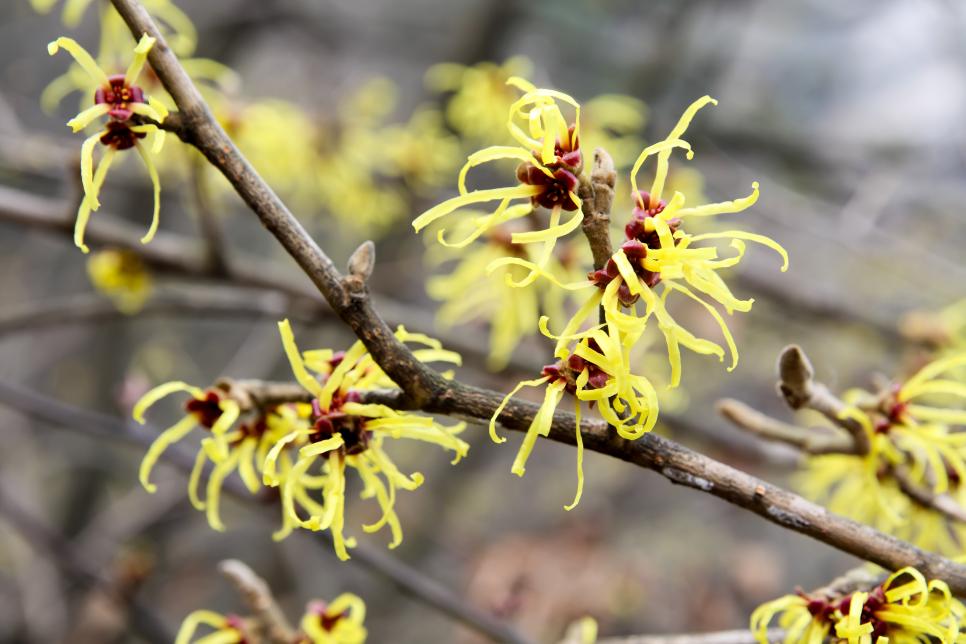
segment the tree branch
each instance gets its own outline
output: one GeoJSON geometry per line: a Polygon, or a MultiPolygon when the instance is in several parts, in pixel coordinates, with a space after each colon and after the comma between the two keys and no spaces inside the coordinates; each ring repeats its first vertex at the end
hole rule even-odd
{"type": "Polygon", "coordinates": [[[726,398],[717,401],[717,411],[736,426],[762,439],[785,444],[809,454],[854,453],[854,445],[850,436],[845,434],[832,434],[822,429],[809,429],[785,423],[761,412],[735,399],[726,398]]]}
{"type": "Polygon", "coordinates": [[[592,252],[595,270],[602,269],[613,254],[610,236],[610,214],[614,198],[614,189],[616,181],[616,174],[613,161],[609,154],[602,148],[597,148],[594,153],[593,166],[588,179],[586,174],[581,174],[578,189],[578,195],[582,200],[582,208],[583,216],[582,229],[587,239],[592,252]]]}
{"type": "Polygon", "coordinates": [[[248,566],[240,560],[231,559],[220,562],[219,571],[232,582],[252,612],[252,617],[257,626],[257,631],[265,636],[265,641],[269,644],[291,644],[295,639],[296,633],[277,604],[267,583],[248,566]]]}
{"type": "MultiPolygon", "coordinates": [[[[342,320],[354,331],[386,374],[402,388],[398,407],[488,420],[503,399],[502,394],[447,380],[416,359],[410,351],[395,338],[387,324],[375,313],[364,290],[349,294],[337,269],[266,183],[255,172],[220,127],[146,11],[136,0],[111,0],[136,38],[146,33],[157,39],[148,59],[162,83],[178,105],[185,130],[184,138],[196,147],[219,169],[266,227],[301,266],[342,320]]],[[[585,447],[659,472],[673,482],[707,492],[753,512],[777,524],[828,543],[840,549],[893,570],[909,565],[916,567],[928,577],[944,579],[956,593],[966,594],[966,567],[830,512],[800,497],[651,433],[632,443],[621,438],[601,420],[588,420],[581,427],[585,447]]],[[[498,418],[505,427],[521,431],[530,426],[539,406],[513,399],[498,418]]],[[[576,422],[573,414],[557,412],[548,435],[550,439],[575,445],[576,422]]]]}

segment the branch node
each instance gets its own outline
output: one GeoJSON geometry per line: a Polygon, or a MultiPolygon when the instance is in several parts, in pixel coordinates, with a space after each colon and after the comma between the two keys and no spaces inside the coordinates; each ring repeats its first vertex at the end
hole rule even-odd
{"type": "Polygon", "coordinates": [[[348,275],[342,280],[350,295],[355,296],[365,293],[367,283],[374,269],[375,261],[375,245],[370,239],[360,245],[351,255],[347,264],[348,275]]]}

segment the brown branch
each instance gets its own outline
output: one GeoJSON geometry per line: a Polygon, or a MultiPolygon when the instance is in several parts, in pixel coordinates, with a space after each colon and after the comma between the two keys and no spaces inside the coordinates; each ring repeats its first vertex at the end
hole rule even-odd
{"type": "MultiPolygon", "coordinates": [[[[494,413],[503,398],[502,394],[447,380],[416,359],[410,351],[395,339],[389,327],[374,311],[364,289],[350,294],[335,266],[262,179],[254,171],[214,119],[194,85],[164,41],[155,24],[137,0],[111,0],[136,38],[146,33],[157,39],[148,59],[162,83],[178,105],[185,131],[182,137],[200,150],[224,175],[247,204],[307,274],[342,320],[353,330],[382,369],[401,387],[398,407],[487,420],[494,413]]],[[[855,522],[833,514],[807,500],[651,433],[632,443],[620,438],[601,420],[588,420],[581,427],[585,447],[659,472],[673,482],[707,492],[753,512],[773,522],[893,570],[911,564],[930,577],[946,580],[956,593],[966,594],[966,567],[855,522]]],[[[498,418],[504,426],[518,431],[528,428],[539,408],[535,404],[513,400],[498,418]]],[[[557,412],[548,435],[550,439],[575,445],[576,422],[572,413],[557,412]]]]}
{"type": "Polygon", "coordinates": [[[809,454],[854,453],[854,445],[850,436],[842,434],[831,434],[823,429],[809,429],[786,423],[771,417],[737,400],[727,398],[718,401],[716,407],[718,412],[736,426],[762,439],[785,444],[809,454]]]}
{"type": "Polygon", "coordinates": [[[232,559],[223,561],[219,564],[219,569],[234,585],[251,610],[256,633],[264,636],[264,641],[270,644],[290,644],[296,640],[296,633],[277,604],[267,583],[248,566],[239,560],[232,559]]]}
{"type": "Polygon", "coordinates": [[[98,293],[84,293],[36,302],[0,314],[0,335],[22,332],[34,332],[42,329],[66,325],[87,324],[119,319],[139,319],[143,317],[189,316],[224,318],[233,320],[264,317],[277,318],[288,316],[309,323],[325,318],[318,309],[305,310],[301,307],[289,305],[274,293],[253,294],[249,293],[237,294],[220,290],[216,292],[209,289],[192,289],[173,293],[165,293],[152,296],[135,316],[120,312],[110,300],[98,293]]]}
{"type": "Polygon", "coordinates": [[[814,380],[814,370],[808,358],[800,347],[791,344],[781,352],[778,363],[779,379],[777,389],[787,404],[794,410],[808,408],[819,412],[837,426],[845,430],[851,435],[854,445],[853,452],[860,455],[869,453],[870,443],[864,429],[859,423],[851,419],[842,417],[848,406],[833,394],[826,385],[814,380]]]}
{"type": "MultiPolygon", "coordinates": [[[[746,629],[700,633],[664,635],[641,635],[598,639],[596,644],[757,644],[758,640],[752,632],[746,629]]],[[[768,629],[768,642],[781,642],[784,637],[784,631],[780,629],[768,629]]],[[[580,644],[579,640],[565,640],[560,644],[580,644]]]]}
{"type": "Polygon", "coordinates": [[[129,591],[123,591],[115,581],[105,576],[97,569],[92,567],[71,542],[24,508],[4,490],[4,486],[0,485],[0,514],[12,528],[21,534],[32,549],[50,558],[64,575],[75,582],[103,593],[112,601],[125,609],[130,620],[132,628],[148,641],[160,644],[167,644],[173,641],[172,633],[154,612],[129,591]]]}
{"type": "Polygon", "coordinates": [[[594,153],[593,167],[588,180],[586,173],[581,174],[578,195],[582,201],[583,222],[582,229],[587,239],[592,252],[595,270],[602,269],[613,254],[610,236],[610,214],[614,198],[614,188],[616,181],[616,174],[613,161],[609,154],[602,148],[597,148],[594,153]]]}
{"type": "MultiPolygon", "coordinates": [[[[320,297],[317,290],[304,283],[304,276],[284,271],[255,257],[235,252],[224,273],[212,271],[201,246],[194,238],[160,231],[149,245],[139,243],[144,232],[100,210],[87,229],[86,238],[91,245],[124,248],[137,254],[144,264],[159,274],[274,291],[290,297],[293,305],[321,319],[332,314],[332,310],[320,297]]],[[[38,196],[0,185],[0,220],[70,239],[73,233],[74,209],[62,201],[38,196]]],[[[403,324],[412,328],[426,328],[432,326],[434,318],[427,312],[393,299],[375,295],[375,302],[392,324],[403,324]]],[[[451,333],[438,335],[452,349],[481,363],[487,354],[482,344],[466,334],[451,333]]],[[[517,351],[509,363],[517,371],[528,373],[542,366],[527,360],[523,353],[517,351]]]]}
{"type": "Polygon", "coordinates": [[[966,510],[951,496],[947,494],[937,494],[928,488],[917,483],[912,480],[906,468],[899,466],[890,467],[890,472],[899,484],[900,490],[915,502],[922,506],[936,511],[954,521],[966,523],[966,510]]]}
{"type": "Polygon", "coordinates": [[[211,273],[216,275],[228,273],[228,266],[227,251],[222,224],[212,205],[208,187],[205,182],[205,173],[206,165],[202,159],[197,156],[191,160],[191,180],[193,200],[196,207],[201,235],[205,243],[207,267],[211,273]]]}

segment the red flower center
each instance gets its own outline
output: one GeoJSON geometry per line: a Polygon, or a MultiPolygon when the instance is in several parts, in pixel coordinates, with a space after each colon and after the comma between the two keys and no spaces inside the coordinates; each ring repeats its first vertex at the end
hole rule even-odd
{"type": "Polygon", "coordinates": [[[112,107],[108,113],[114,120],[127,121],[134,113],[129,109],[129,103],[145,103],[143,91],[139,86],[125,84],[124,75],[115,75],[108,78],[108,85],[97,89],[94,98],[95,104],[107,104],[112,107]]]}

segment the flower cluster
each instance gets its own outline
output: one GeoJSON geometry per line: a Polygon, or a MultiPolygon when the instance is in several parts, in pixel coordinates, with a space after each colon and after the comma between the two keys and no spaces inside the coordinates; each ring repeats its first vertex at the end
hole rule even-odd
{"type": "Polygon", "coordinates": [[[868,454],[831,454],[810,456],[795,481],[805,495],[825,502],[831,510],[878,527],[903,538],[911,539],[923,547],[952,553],[961,551],[961,547],[950,533],[966,536],[960,527],[951,525],[936,511],[917,504],[903,488],[911,484],[937,495],[948,495],[961,504],[966,504],[966,434],[961,431],[966,425],[966,383],[960,373],[966,362],[966,353],[959,353],[929,363],[912,376],[878,394],[855,390],[845,393],[844,398],[849,405],[842,418],[857,423],[866,434],[870,447],[868,454]]]}
{"type": "Polygon", "coordinates": [[[883,583],[868,591],[856,591],[844,596],[831,596],[825,593],[788,595],[764,604],[755,610],[751,617],[751,630],[760,644],[769,644],[768,626],[777,617],[777,624],[784,632],[784,644],[821,644],[831,637],[849,644],[867,644],[889,642],[913,642],[936,641],[951,644],[958,640],[966,608],[952,596],[947,585],[941,580],[928,580],[918,571],[908,566],[889,576],[883,583]]]}
{"type": "Polygon", "coordinates": [[[93,105],[83,110],[66,124],[76,133],[107,116],[102,129],[85,140],[81,148],[81,177],[84,193],[77,215],[74,238],[75,244],[86,253],[89,249],[84,242],[84,234],[91,213],[100,207],[99,194],[116,152],[133,149],[139,153],[151,178],[154,194],[154,204],[151,225],[141,241],[148,244],[157,231],[160,202],[160,181],[152,156],[160,152],[164,141],[164,132],[157,127],[167,115],[167,109],[157,100],[146,96],[142,88],[136,84],[155,39],[144,34],[135,48],[133,59],[124,74],[108,75],[87,51],[71,38],[61,37],[47,45],[50,56],[63,49],[69,53],[94,82],[93,105]],[[94,150],[99,142],[103,148],[103,156],[94,171],[94,150]],[[134,117],[144,117],[154,122],[143,123],[134,117]],[[150,134],[150,144],[142,143],[150,134]]]}
{"type": "MultiPolygon", "coordinates": [[[[362,599],[352,593],[342,593],[330,603],[315,601],[309,603],[300,622],[300,629],[293,640],[294,644],[364,644],[368,635],[364,624],[366,608],[362,599]]],[[[224,615],[208,610],[196,610],[186,617],[177,634],[175,644],[243,644],[249,641],[258,641],[253,638],[255,628],[244,618],[238,615],[224,615]],[[214,631],[198,639],[194,639],[199,627],[208,627],[214,631]]]]}
{"type": "MultiPolygon", "coordinates": [[[[766,236],[744,231],[687,233],[682,224],[691,219],[744,211],[758,199],[757,182],[749,196],[732,201],[690,206],[679,190],[667,201],[663,197],[669,178],[671,153],[681,148],[693,157],[690,144],[681,138],[699,109],[716,101],[706,96],[691,104],[665,139],[640,152],[630,172],[634,207],[624,231],[625,241],[604,266],[574,281],[552,261],[557,243],[575,231],[584,217],[577,191],[582,181],[588,184],[582,151],[581,106],[568,95],[549,89],[540,89],[517,77],[506,82],[524,93],[508,108],[507,129],[516,146],[495,145],[470,154],[458,177],[459,195],[432,207],[412,222],[417,232],[446,218],[456,220],[457,239],[438,227],[435,234],[441,246],[464,248],[482,238],[489,240],[487,252],[466,253],[456,273],[429,285],[444,300],[483,272],[504,271],[504,282],[515,291],[535,284],[557,292],[555,317],[574,299],[578,307],[558,335],[551,332],[547,314],[536,320],[541,333],[556,340],[555,363],[544,368],[540,378],[522,382],[507,396],[491,420],[491,438],[500,443],[495,423],[513,395],[523,387],[546,387],[543,403],[529,428],[512,470],[522,476],[537,436],[549,434],[555,410],[567,392],[581,400],[598,407],[603,418],[624,438],[636,439],[654,427],[658,411],[657,393],[650,380],[632,369],[631,351],[640,341],[652,317],[667,344],[671,388],[681,383],[681,346],[725,360],[725,349],[713,341],[696,336],[675,321],[667,306],[668,297],[675,292],[703,307],[718,324],[732,358],[731,370],[737,365],[738,350],[718,305],[729,314],[750,309],[753,300],[739,300],[719,273],[740,263],[749,240],[778,251],[787,269],[785,249],[766,236]],[[474,167],[507,159],[517,161],[514,186],[468,191],[467,175],[474,167]],[[650,191],[638,190],[637,175],[648,158],[657,160],[650,191]],[[719,244],[725,242],[736,252],[731,256],[719,257],[719,244]],[[492,211],[480,213],[472,207],[489,202],[496,203],[492,211]],[[545,221],[538,219],[540,211],[549,213],[545,221]],[[563,115],[572,108],[573,121],[563,115]]],[[[513,304],[522,314],[508,327],[493,327],[503,361],[539,302],[538,295],[492,298],[487,290],[478,289],[464,311],[492,301],[505,305],[495,318],[513,304]]],[[[582,445],[578,422],[578,490],[574,505],[580,496],[582,445]]],[[[456,320],[462,311],[455,302],[442,311],[456,320]]]]}
{"type": "MultiPolygon", "coordinates": [[[[344,512],[347,468],[357,471],[363,483],[362,498],[375,498],[383,514],[375,523],[362,526],[365,532],[375,532],[387,525],[392,535],[391,549],[402,541],[402,530],[394,508],[397,489],[414,490],[422,484],[423,476],[417,472],[407,475],[398,470],[385,449],[390,440],[407,439],[435,444],[454,453],[454,464],[468,452],[468,445],[457,436],[465,425],[445,426],[428,417],[397,411],[386,405],[367,401],[365,395],[395,387],[359,341],[347,351],[316,350],[300,353],[287,320],[279,323],[283,346],[298,382],[313,396],[311,403],[288,403],[260,409],[247,400],[244,407],[231,395],[228,387],[202,389],[179,382],[166,383],[146,393],[133,409],[134,418],[143,424],[145,411],[160,399],[176,392],[189,393],[184,417],[157,437],[142,461],[139,480],[150,493],[155,490],[149,474],[164,451],[199,427],[210,434],[202,439],[187,486],[191,505],[206,512],[212,529],[225,530],[219,514],[219,498],[225,478],[237,470],[245,486],[253,495],[265,486],[281,489],[282,525],[274,537],[282,540],[296,527],[330,531],[338,557],[346,559],[355,539],[344,535],[344,512]],[[198,493],[203,470],[212,463],[204,498],[198,493]]],[[[414,353],[421,361],[460,364],[459,355],[443,349],[437,340],[399,328],[396,333],[397,340],[422,345],[414,353]]]]}

